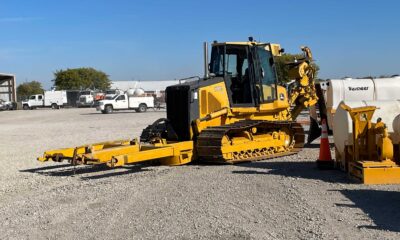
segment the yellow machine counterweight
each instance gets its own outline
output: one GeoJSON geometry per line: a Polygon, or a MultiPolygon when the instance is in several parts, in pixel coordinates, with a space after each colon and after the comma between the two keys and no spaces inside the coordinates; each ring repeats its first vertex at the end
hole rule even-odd
{"type": "Polygon", "coordinates": [[[296,80],[296,85],[290,93],[279,83],[275,63],[275,59],[281,56],[282,50],[279,44],[261,43],[249,39],[249,42],[213,42],[210,62],[208,62],[208,47],[205,43],[205,74],[204,78],[166,87],[167,118],[156,121],[143,130],[139,140],[126,140],[92,144],[77,147],[47,151],[37,160],[44,161],[52,160],[57,161],[67,160],[74,164],[106,164],[111,167],[115,167],[147,161],[159,160],[162,165],[183,165],[195,160],[230,163],[263,159],[298,153],[304,145],[304,131],[300,124],[294,121],[302,109],[314,105],[318,99],[315,92],[314,79],[315,71],[311,64],[312,56],[309,48],[303,46],[304,58],[289,64],[289,76],[296,80]]]}

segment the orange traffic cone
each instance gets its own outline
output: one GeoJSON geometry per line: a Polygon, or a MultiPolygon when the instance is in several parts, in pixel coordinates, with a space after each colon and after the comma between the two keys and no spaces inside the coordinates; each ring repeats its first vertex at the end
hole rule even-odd
{"type": "Polygon", "coordinates": [[[320,149],[319,158],[317,161],[317,167],[320,169],[333,169],[334,167],[334,161],[332,160],[329,143],[327,127],[325,119],[322,119],[322,127],[320,143],[320,149]]]}

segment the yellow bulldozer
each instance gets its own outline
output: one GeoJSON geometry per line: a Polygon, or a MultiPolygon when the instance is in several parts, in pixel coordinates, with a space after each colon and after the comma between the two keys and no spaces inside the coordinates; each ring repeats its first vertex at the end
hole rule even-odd
{"type": "Polygon", "coordinates": [[[289,92],[278,80],[275,61],[284,52],[279,44],[255,42],[251,37],[247,42],[212,42],[210,63],[208,60],[208,44],[204,42],[204,78],[193,79],[180,84],[166,87],[167,117],[158,120],[143,130],[140,138],[90,144],[82,146],[46,151],[39,161],[53,160],[57,162],[67,160],[72,164],[107,164],[110,168],[147,161],[158,160],[162,165],[181,165],[196,161],[231,163],[271,158],[294,154],[301,150],[304,144],[304,129],[295,120],[303,109],[316,104],[318,98],[315,90],[314,79],[315,69],[311,66],[312,56],[309,47],[302,47],[304,57],[288,64],[290,78],[295,80],[295,84],[289,92]]]}

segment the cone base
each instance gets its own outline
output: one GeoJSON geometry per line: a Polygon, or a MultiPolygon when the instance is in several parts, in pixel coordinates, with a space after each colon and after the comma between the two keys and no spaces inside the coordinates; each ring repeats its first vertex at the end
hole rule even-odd
{"type": "Polygon", "coordinates": [[[329,161],[325,160],[321,161],[322,160],[318,160],[316,161],[318,169],[323,170],[330,170],[335,168],[334,163],[334,161],[330,160],[329,161]]]}

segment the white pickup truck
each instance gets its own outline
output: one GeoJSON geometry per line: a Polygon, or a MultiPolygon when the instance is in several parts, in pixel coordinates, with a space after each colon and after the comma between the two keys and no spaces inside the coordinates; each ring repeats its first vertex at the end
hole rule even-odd
{"type": "Polygon", "coordinates": [[[45,91],[44,94],[38,94],[29,96],[28,100],[24,101],[22,101],[22,106],[24,110],[33,109],[40,107],[50,107],[54,109],[58,109],[63,106],[67,104],[67,96],[66,91],[45,91]]]}
{"type": "Polygon", "coordinates": [[[108,96],[103,100],[99,101],[97,108],[96,106],[97,111],[100,111],[105,114],[111,113],[116,110],[125,110],[132,109],[138,112],[145,112],[149,108],[154,108],[154,98],[151,96],[130,96],[126,94],[118,94],[114,96],[108,96]]]}

